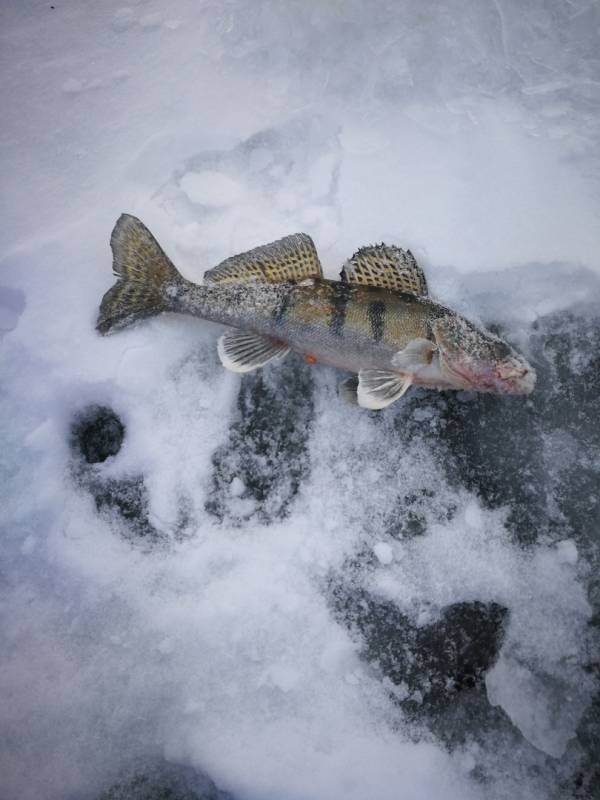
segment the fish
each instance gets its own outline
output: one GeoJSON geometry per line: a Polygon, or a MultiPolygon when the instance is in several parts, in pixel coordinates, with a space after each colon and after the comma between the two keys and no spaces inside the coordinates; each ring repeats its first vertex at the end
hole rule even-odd
{"type": "Polygon", "coordinates": [[[410,251],[381,243],[360,248],[343,266],[339,281],[325,279],[315,245],[309,235],[300,232],[229,258],[205,273],[202,285],[188,280],[181,275],[145,225],[133,215],[121,214],[112,232],[113,271],[118,280],[102,298],[96,328],[101,335],[110,334],[151,316],[169,312],[191,315],[229,326],[216,345],[222,365],[236,373],[247,373],[282,359],[292,351],[301,354],[308,363],[329,365],[352,374],[340,383],[339,395],[355,405],[372,410],[381,410],[400,399],[411,386],[442,390],[468,390],[506,395],[527,395],[535,389],[536,371],[509,343],[430,298],[425,275],[410,251]]]}

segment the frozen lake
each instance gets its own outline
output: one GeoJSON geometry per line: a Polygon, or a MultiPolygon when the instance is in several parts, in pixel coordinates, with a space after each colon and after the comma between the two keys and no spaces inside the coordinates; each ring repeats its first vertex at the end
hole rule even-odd
{"type": "Polygon", "coordinates": [[[399,2],[320,0],[145,0],[125,6],[109,0],[4,1],[0,13],[2,227],[0,235],[1,484],[0,591],[0,792],[5,800],[342,800],[590,800],[600,794],[600,636],[600,4],[591,0],[403,0],[399,2]],[[223,258],[300,230],[312,236],[328,278],[362,245],[382,241],[411,249],[426,274],[433,297],[503,334],[538,370],[538,387],[529,398],[415,390],[379,414],[350,407],[337,395],[338,372],[294,357],[246,377],[224,371],[217,358],[218,325],[166,314],[105,339],[93,329],[101,297],[112,283],[109,235],[121,211],[140,216],[184,275],[194,282],[223,258]]]}

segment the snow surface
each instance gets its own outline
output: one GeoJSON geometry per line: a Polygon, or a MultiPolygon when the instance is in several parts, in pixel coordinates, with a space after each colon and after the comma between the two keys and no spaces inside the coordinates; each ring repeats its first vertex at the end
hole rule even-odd
{"type": "MultiPolygon", "coordinates": [[[[343,405],[336,393],[337,373],[291,360],[254,381],[224,372],[216,360],[216,325],[166,316],[104,340],[93,331],[99,301],[112,281],[108,236],[122,210],[142,217],[187,278],[194,279],[229,255],[302,229],[313,237],[329,277],[358,246],[381,240],[411,248],[426,271],[433,294],[475,319],[497,323],[529,355],[544,334],[545,359],[573,375],[598,373],[594,311],[600,298],[600,6],[592,0],[475,0],[380,2],[149,0],[124,6],[110,1],[3,2],[0,14],[2,201],[0,316],[2,394],[0,769],[3,798],[95,798],[135,759],[160,758],[201,770],[240,800],[547,798],[574,796],[575,779],[598,742],[579,735],[597,689],[590,664],[599,659],[592,627],[598,529],[591,526],[600,465],[593,425],[581,410],[598,392],[598,382],[554,404],[515,399],[495,420],[483,466],[510,442],[495,501],[454,458],[443,398],[420,392],[377,417],[343,405]],[[437,623],[452,603],[494,603],[508,610],[501,645],[480,689],[486,716],[411,717],[402,702],[425,702],[427,687],[393,686],[363,654],[361,635],[332,607],[332,584],[391,603],[417,632],[437,623]],[[112,408],[126,427],[123,447],[101,464],[85,466],[73,447],[72,425],[93,405],[112,408]],[[121,485],[146,514],[145,523],[108,512],[97,497],[121,485]],[[518,442],[536,430],[536,450],[525,453],[537,471],[524,471],[518,442]],[[584,499],[591,511],[570,517],[563,493],[584,499]],[[501,493],[503,476],[514,481],[514,505],[501,493]],[[529,520],[529,538],[515,534],[520,513],[529,520]]],[[[477,401],[463,394],[452,407],[463,421],[477,401]]],[[[552,398],[552,377],[539,388],[552,398]]]]}

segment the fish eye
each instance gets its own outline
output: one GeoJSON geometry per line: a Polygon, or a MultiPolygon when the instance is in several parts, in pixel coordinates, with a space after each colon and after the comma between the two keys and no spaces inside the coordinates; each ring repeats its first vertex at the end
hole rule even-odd
{"type": "Polygon", "coordinates": [[[495,357],[498,359],[507,359],[511,357],[513,353],[512,348],[503,341],[494,341],[492,345],[492,349],[495,357]]]}

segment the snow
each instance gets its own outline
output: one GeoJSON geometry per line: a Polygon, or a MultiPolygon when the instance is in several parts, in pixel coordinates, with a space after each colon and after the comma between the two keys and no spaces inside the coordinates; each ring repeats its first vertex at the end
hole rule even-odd
{"type": "Polygon", "coordinates": [[[207,170],[200,173],[186,173],[181,180],[180,187],[192,202],[200,204],[219,207],[232,205],[242,200],[244,195],[244,189],[235,181],[218,172],[207,170]]]}
{"type": "Polygon", "coordinates": [[[401,3],[209,2],[144,0],[132,4],[26,0],[0,9],[2,231],[0,237],[1,470],[0,772],[6,800],[97,798],[133,763],[155,760],[204,772],[239,800],[356,798],[428,800],[572,797],[599,741],[592,719],[597,653],[597,370],[600,233],[598,6],[585,0],[401,3]],[[410,248],[427,274],[433,296],[474,319],[497,324],[540,368],[540,386],[528,401],[415,392],[378,416],[344,405],[337,395],[338,373],[290,359],[244,379],[223,370],[216,355],[217,326],[168,315],[104,339],[93,331],[99,301],[112,282],[109,240],[113,224],[124,210],[141,217],[185,276],[196,281],[222,258],[299,230],[312,235],[329,278],[360,245],[382,241],[410,248]],[[497,651],[435,706],[437,653],[427,662],[426,643],[462,603],[499,627],[469,636],[497,642],[497,651]],[[86,463],[74,442],[73,427],[88,408],[111,408],[126,428],[123,444],[101,462],[86,463]],[[409,653],[413,671],[395,682],[382,668],[394,642],[378,641],[371,603],[394,610],[396,629],[425,649],[409,653]],[[340,595],[364,607],[363,628],[346,617],[340,595]]]}
{"type": "Polygon", "coordinates": [[[373,550],[380,564],[384,565],[388,565],[392,563],[394,556],[392,548],[388,543],[382,542],[378,542],[374,545],[373,550]]]}

